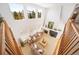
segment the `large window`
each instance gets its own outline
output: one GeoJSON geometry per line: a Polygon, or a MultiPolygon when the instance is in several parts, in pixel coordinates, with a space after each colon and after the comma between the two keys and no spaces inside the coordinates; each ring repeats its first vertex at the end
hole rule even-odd
{"type": "Polygon", "coordinates": [[[28,18],[31,19],[36,18],[36,10],[33,8],[29,7],[28,9],[27,7],[28,18]]]}
{"type": "Polygon", "coordinates": [[[22,5],[24,4],[19,3],[12,3],[10,4],[9,5],[10,9],[14,19],[16,20],[20,20],[24,19],[24,11],[27,13],[27,16],[25,16],[29,19],[41,18],[42,13],[42,9],[36,7],[29,4],[29,5],[26,4],[26,6],[24,5],[24,6],[22,5]],[[25,6],[25,7],[25,11],[24,8],[22,7],[24,7],[25,6]]]}
{"type": "Polygon", "coordinates": [[[15,20],[20,20],[24,19],[24,12],[23,5],[19,3],[12,3],[10,4],[9,4],[11,12],[15,20]]]}
{"type": "Polygon", "coordinates": [[[37,14],[38,18],[41,18],[42,9],[41,11],[39,8],[37,14]]]}
{"type": "Polygon", "coordinates": [[[30,8],[27,8],[28,18],[31,19],[37,18],[41,18],[42,9],[41,11],[41,9],[37,9],[36,7],[36,9],[32,7],[28,7],[30,8]]]}
{"type": "Polygon", "coordinates": [[[31,18],[29,19],[34,18],[36,17],[36,13],[34,11],[30,11],[28,14],[28,18],[31,18]]]}

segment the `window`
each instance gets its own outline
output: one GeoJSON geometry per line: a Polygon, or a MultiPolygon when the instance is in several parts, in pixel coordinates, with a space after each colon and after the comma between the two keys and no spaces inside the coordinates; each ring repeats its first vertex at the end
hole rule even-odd
{"type": "Polygon", "coordinates": [[[20,20],[24,19],[24,12],[23,5],[21,4],[15,3],[11,3],[13,4],[9,4],[11,12],[15,20],[20,20]]]}
{"type": "Polygon", "coordinates": [[[41,18],[41,16],[42,10],[39,9],[37,13],[37,17],[40,18],[41,18]]]}
{"type": "Polygon", "coordinates": [[[28,18],[33,19],[31,18],[36,18],[36,14],[35,11],[29,11],[28,14],[28,18]]]}
{"type": "Polygon", "coordinates": [[[40,9],[34,8],[30,6],[28,7],[27,8],[28,13],[27,11],[28,15],[29,20],[30,19],[37,18],[41,18],[41,17],[42,10],[40,9]]]}
{"type": "Polygon", "coordinates": [[[36,10],[34,8],[30,7],[27,8],[28,13],[27,11],[28,15],[28,18],[31,19],[36,18],[36,10]]]}

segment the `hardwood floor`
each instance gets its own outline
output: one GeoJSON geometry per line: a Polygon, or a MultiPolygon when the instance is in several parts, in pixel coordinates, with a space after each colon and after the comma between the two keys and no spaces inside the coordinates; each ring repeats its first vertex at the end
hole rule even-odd
{"type": "MultiPolygon", "coordinates": [[[[35,42],[38,46],[44,49],[44,55],[52,55],[56,46],[56,42],[59,40],[55,39],[57,38],[51,37],[47,34],[43,34],[43,36],[42,37],[46,39],[48,44],[47,43],[46,47],[43,48],[39,43],[39,41],[35,42]]],[[[22,47],[23,54],[28,55],[33,55],[33,53],[31,52],[33,52],[28,44],[26,44],[25,47],[22,47]]],[[[41,40],[41,39],[40,38],[40,40],[41,40]]]]}

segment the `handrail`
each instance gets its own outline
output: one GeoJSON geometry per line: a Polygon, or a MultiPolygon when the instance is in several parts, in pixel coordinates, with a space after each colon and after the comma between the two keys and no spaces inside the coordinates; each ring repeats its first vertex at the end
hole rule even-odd
{"type": "Polygon", "coordinates": [[[5,39],[4,34],[5,36],[4,32],[5,28],[4,29],[4,25],[1,21],[0,26],[0,55],[3,54],[4,54],[4,37],[5,39]]]}
{"type": "Polygon", "coordinates": [[[1,25],[1,29],[0,33],[1,31],[0,36],[0,53],[1,55],[8,54],[15,55],[19,55],[23,54],[21,49],[17,43],[15,39],[11,30],[6,22],[7,21],[3,21],[1,25]]]}
{"type": "MultiPolygon", "coordinates": [[[[66,25],[64,29],[63,36],[61,39],[60,45],[59,49],[58,54],[72,54],[74,51],[74,48],[76,48],[73,46],[77,46],[78,44],[79,43],[76,44],[77,41],[78,43],[79,39],[79,34],[75,26],[74,22],[70,19],[69,21],[68,19],[68,23],[67,21],[66,25]],[[73,50],[73,52],[70,51],[73,50]],[[74,47],[73,49],[72,47],[73,47],[74,47]],[[72,34],[72,35],[71,36],[71,34],[72,34]],[[73,37],[73,38],[72,39],[72,37],[73,37]],[[69,42],[70,42],[70,43],[69,44],[69,42]],[[69,48],[68,49],[68,47],[69,47],[69,48]]],[[[78,48],[79,48],[79,47],[78,46],[78,48]]]]}
{"type": "Polygon", "coordinates": [[[66,22],[64,29],[64,30],[61,36],[58,40],[56,46],[53,54],[56,55],[58,54],[61,42],[61,41],[63,38],[66,27],[66,23],[67,24],[66,22]]]}
{"type": "Polygon", "coordinates": [[[62,34],[59,40],[58,38],[58,40],[56,44],[55,51],[54,49],[53,55],[57,55],[59,50],[60,45],[62,37],[64,36],[62,34]]]}
{"type": "Polygon", "coordinates": [[[74,30],[79,37],[79,33],[74,23],[72,21],[71,24],[74,30]]]}

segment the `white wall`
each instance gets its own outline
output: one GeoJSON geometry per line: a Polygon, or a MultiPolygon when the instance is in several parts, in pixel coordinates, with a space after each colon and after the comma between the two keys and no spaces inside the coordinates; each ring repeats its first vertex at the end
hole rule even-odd
{"type": "Polygon", "coordinates": [[[54,23],[54,28],[59,27],[57,26],[61,24],[60,21],[60,14],[61,8],[59,4],[51,4],[53,5],[49,8],[48,9],[46,21],[45,23],[48,24],[49,21],[53,21],[54,23]]]}
{"type": "Polygon", "coordinates": [[[66,3],[61,5],[63,5],[63,6],[62,10],[63,8],[62,13],[62,19],[63,23],[65,23],[71,15],[73,11],[76,4],[72,3],[66,3]]]}
{"type": "Polygon", "coordinates": [[[44,19],[46,24],[47,23],[49,22],[47,21],[51,21],[50,20],[55,22],[54,27],[56,27],[62,29],[63,28],[62,25],[63,27],[62,20],[64,24],[72,12],[73,10],[73,8],[75,4],[62,4],[63,6],[62,15],[62,19],[60,19],[61,4],[54,4],[49,8],[46,9],[34,4],[23,4],[24,8],[25,18],[24,20],[18,20],[20,21],[14,20],[14,19],[9,8],[9,5],[6,3],[1,4],[0,2],[0,12],[7,22],[11,28],[13,32],[16,39],[20,38],[19,37],[28,33],[32,33],[39,29],[43,24],[44,19]],[[43,14],[41,19],[36,19],[38,18],[34,19],[28,19],[27,16],[27,7],[31,7],[30,6],[33,8],[39,9],[40,7],[43,11],[43,14]]]}
{"type": "MultiPolygon", "coordinates": [[[[25,15],[27,15],[27,8],[31,7],[32,8],[38,9],[42,9],[42,16],[40,20],[40,18],[32,19],[28,19],[26,16],[26,19],[30,22],[30,26],[28,27],[30,27],[30,31],[31,33],[37,30],[43,25],[44,17],[45,13],[44,15],[45,12],[44,11],[45,9],[37,5],[33,4],[26,3],[28,4],[23,4],[24,6],[25,11],[25,15]]],[[[37,11],[36,10],[36,12],[37,12],[37,11]]]]}
{"type": "Polygon", "coordinates": [[[21,31],[22,30],[23,30],[22,26],[23,27],[22,25],[26,24],[25,23],[24,21],[26,20],[20,21],[15,21],[13,17],[12,16],[11,12],[7,3],[2,3],[4,4],[0,4],[0,12],[1,14],[7,22],[12,30],[16,39],[18,38],[21,31]],[[2,6],[3,6],[3,7],[2,8],[2,6]]]}
{"type": "Polygon", "coordinates": [[[24,7],[25,19],[21,20],[14,20],[13,16],[12,15],[8,4],[6,3],[2,3],[4,4],[0,4],[0,12],[9,25],[11,28],[16,39],[19,39],[19,37],[25,34],[30,33],[31,30],[31,33],[40,28],[43,24],[43,18],[44,20],[43,16],[44,18],[44,14],[43,14],[41,19],[28,19],[27,17],[27,13],[25,12],[27,12],[26,8],[28,7],[26,6],[31,6],[32,7],[33,5],[33,8],[41,8],[44,12],[44,9],[38,6],[33,4],[30,4],[26,5],[28,4],[23,4],[24,7]]]}
{"type": "Polygon", "coordinates": [[[72,13],[72,12],[74,9],[75,4],[71,4],[70,2],[70,4],[66,3],[60,4],[61,3],[57,4],[51,4],[53,5],[49,8],[48,9],[46,21],[45,23],[47,24],[49,20],[50,21],[54,21],[54,28],[57,28],[63,30],[64,28],[64,26],[66,22],[72,13]],[[60,12],[61,14],[61,19],[60,16],[60,12]],[[62,11],[61,13],[61,9],[62,7],[62,11]]]}

